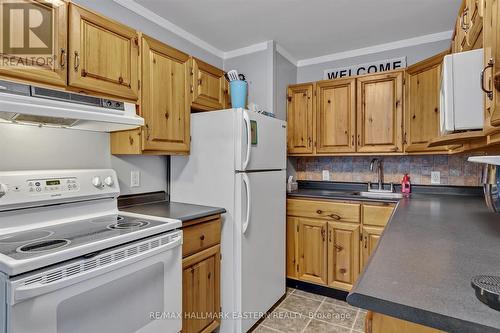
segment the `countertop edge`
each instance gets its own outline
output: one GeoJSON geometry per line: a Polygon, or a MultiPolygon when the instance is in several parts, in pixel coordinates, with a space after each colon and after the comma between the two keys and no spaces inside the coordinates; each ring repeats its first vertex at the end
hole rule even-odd
{"type": "Polygon", "coordinates": [[[497,328],[486,326],[480,324],[467,321],[457,318],[453,318],[426,310],[413,307],[398,303],[392,302],[366,295],[353,292],[348,294],[347,298],[348,304],[366,309],[370,311],[419,324],[448,332],[498,332],[497,328]]]}

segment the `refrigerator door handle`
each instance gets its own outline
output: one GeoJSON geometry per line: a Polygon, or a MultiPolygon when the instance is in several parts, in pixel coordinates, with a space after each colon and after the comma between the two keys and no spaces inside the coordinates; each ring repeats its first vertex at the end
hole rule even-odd
{"type": "Polygon", "coordinates": [[[248,175],[244,173],[242,173],[242,179],[245,184],[246,189],[247,203],[247,207],[246,216],[243,224],[242,225],[242,234],[245,234],[248,228],[249,222],[250,222],[251,202],[251,196],[250,181],[248,175]]]}
{"type": "Polygon", "coordinates": [[[251,123],[250,118],[248,114],[248,111],[244,110],[242,112],[244,121],[246,126],[247,134],[247,148],[245,160],[243,161],[242,170],[246,170],[247,167],[250,160],[251,148],[252,133],[251,132],[251,123]]]}

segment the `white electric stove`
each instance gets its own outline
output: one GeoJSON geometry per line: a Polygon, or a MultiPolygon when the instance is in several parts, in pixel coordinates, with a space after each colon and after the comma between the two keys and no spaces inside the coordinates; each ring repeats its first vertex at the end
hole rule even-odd
{"type": "Polygon", "coordinates": [[[180,332],[181,293],[182,283],[181,248],[182,240],[181,221],[177,220],[140,215],[118,211],[117,202],[119,191],[117,176],[112,169],[97,170],[67,170],[0,172],[0,296],[6,300],[0,303],[1,322],[0,331],[16,333],[33,332],[49,333],[102,332],[180,332]]]}

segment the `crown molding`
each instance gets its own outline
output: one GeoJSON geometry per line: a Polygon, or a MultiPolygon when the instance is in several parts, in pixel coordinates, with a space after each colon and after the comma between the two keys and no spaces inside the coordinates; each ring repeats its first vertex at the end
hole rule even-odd
{"type": "Polygon", "coordinates": [[[451,40],[451,38],[453,31],[450,30],[432,34],[425,35],[407,39],[386,43],[363,48],[346,51],[312,58],[299,60],[297,63],[297,67],[301,67],[333,61],[337,60],[382,52],[396,49],[430,43],[445,40],[451,40]]]}
{"type": "Polygon", "coordinates": [[[223,59],[224,59],[224,52],[221,50],[197,37],[157,14],[143,6],[132,0],[112,0],[116,3],[124,7],[154,23],[166,29],[188,41],[195,45],[212,54],[223,59]]]}
{"type": "Polygon", "coordinates": [[[241,48],[225,52],[224,53],[224,57],[223,55],[224,60],[249,54],[265,50],[268,48],[268,41],[264,42],[263,42],[251,45],[241,48]]]}
{"type": "Polygon", "coordinates": [[[276,51],[279,53],[286,59],[295,66],[297,66],[298,61],[285,49],[279,44],[277,42],[276,47],[276,51]]]}

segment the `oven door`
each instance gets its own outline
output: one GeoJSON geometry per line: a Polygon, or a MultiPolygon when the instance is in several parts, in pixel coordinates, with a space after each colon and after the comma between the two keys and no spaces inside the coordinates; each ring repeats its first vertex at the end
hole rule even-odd
{"type": "Polygon", "coordinates": [[[95,332],[118,333],[157,333],[172,333],[181,331],[182,275],[181,251],[182,231],[169,232],[99,253],[90,258],[81,259],[52,268],[19,277],[7,282],[7,332],[16,333],[82,333],[95,332]]]}

